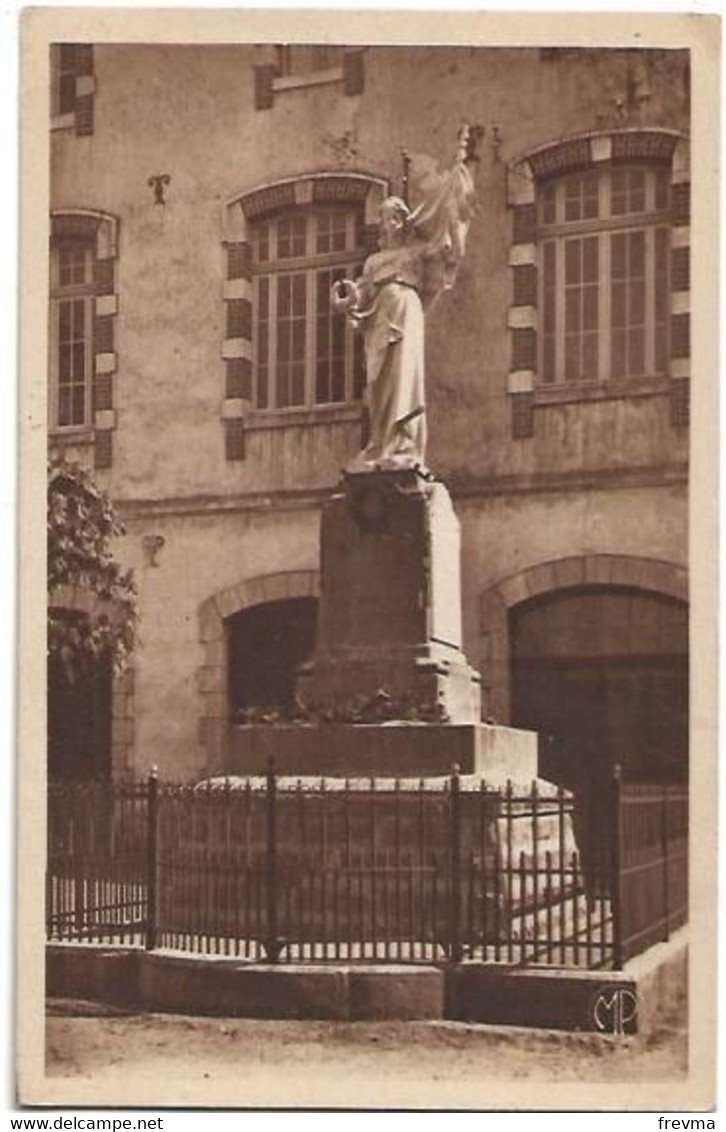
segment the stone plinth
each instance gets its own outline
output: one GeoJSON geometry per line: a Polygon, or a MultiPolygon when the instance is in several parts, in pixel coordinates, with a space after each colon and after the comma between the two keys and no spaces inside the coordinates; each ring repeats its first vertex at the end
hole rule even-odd
{"type": "Polygon", "coordinates": [[[384,690],[389,697],[434,709],[454,723],[477,723],[480,719],[480,676],[469,666],[462,651],[459,524],[444,484],[428,482],[413,470],[346,473],[342,491],[335,493],[323,508],[321,534],[321,589],[316,650],[311,664],[301,672],[298,684],[300,698],[320,708],[340,708],[384,690]]]}
{"type": "Polygon", "coordinates": [[[479,774],[493,785],[501,785],[508,779],[528,785],[537,775],[537,736],[532,732],[483,724],[388,723],[384,724],[264,725],[243,725],[233,728],[224,772],[233,775],[258,775],[265,772],[268,758],[273,757],[277,774],[291,776],[376,777],[437,776],[449,774],[456,763],[462,774],[479,774]]]}

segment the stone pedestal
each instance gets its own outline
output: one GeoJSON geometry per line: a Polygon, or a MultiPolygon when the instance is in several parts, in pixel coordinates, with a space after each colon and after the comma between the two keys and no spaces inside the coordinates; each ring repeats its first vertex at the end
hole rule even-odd
{"type": "Polygon", "coordinates": [[[312,660],[298,675],[297,696],[308,708],[309,722],[293,724],[250,724],[233,727],[224,772],[237,775],[262,774],[271,755],[279,775],[346,777],[426,777],[448,775],[455,763],[463,774],[478,774],[497,786],[508,779],[527,784],[538,775],[536,734],[481,723],[479,675],[469,665],[462,649],[459,525],[446,488],[409,469],[349,473],[323,508],[321,534],[321,588],[316,649],[312,660]]]}
{"type": "Polygon", "coordinates": [[[413,470],[346,474],[343,487],[323,508],[321,534],[321,590],[316,651],[312,663],[299,675],[299,698],[321,710],[351,707],[380,693],[403,703],[404,718],[440,719],[462,724],[480,721],[480,680],[462,652],[459,524],[444,484],[428,482],[413,470]]]}

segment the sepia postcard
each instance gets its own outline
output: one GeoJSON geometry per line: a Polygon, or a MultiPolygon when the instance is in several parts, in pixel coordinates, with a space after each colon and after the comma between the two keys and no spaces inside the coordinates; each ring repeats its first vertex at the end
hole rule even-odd
{"type": "Polygon", "coordinates": [[[718,378],[720,19],[682,14],[95,8],[28,8],[22,16],[21,425],[17,1104],[122,1109],[605,1110],[702,1113],[715,1106],[718,378]]]}

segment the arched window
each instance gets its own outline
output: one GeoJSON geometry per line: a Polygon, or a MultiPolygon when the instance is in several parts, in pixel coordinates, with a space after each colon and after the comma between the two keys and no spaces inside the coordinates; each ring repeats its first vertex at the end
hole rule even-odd
{"type": "Polygon", "coordinates": [[[508,382],[514,439],[523,440],[533,437],[536,408],[573,401],[669,395],[672,425],[687,427],[690,373],[690,179],[688,139],[668,130],[626,129],[567,138],[542,147],[511,163],[508,176],[508,202],[512,212],[512,240],[509,256],[512,284],[509,318],[511,358],[508,382]]]}
{"type": "Polygon", "coordinates": [[[225,211],[226,278],[223,289],[225,308],[225,338],[221,349],[226,371],[222,412],[227,460],[246,459],[246,422],[256,417],[267,427],[285,426],[312,412],[326,418],[341,412],[359,414],[364,380],[363,342],[340,315],[332,314],[329,292],[334,279],[358,274],[368,253],[377,246],[377,216],[388,187],[386,181],[362,173],[313,173],[259,187],[229,201],[225,211]]]}

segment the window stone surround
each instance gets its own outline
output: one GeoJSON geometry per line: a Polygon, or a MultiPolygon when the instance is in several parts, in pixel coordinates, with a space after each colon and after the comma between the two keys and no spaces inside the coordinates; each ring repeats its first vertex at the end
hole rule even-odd
{"type": "Polygon", "coordinates": [[[482,675],[483,714],[499,723],[509,723],[511,719],[511,688],[510,683],[511,645],[509,633],[509,610],[520,603],[547,593],[582,587],[604,586],[637,589],[689,602],[688,569],[673,562],[634,556],[609,554],[583,554],[542,562],[504,577],[481,593],[478,604],[479,624],[479,643],[477,666],[482,675]]]}
{"type": "MultiPolygon", "coordinates": [[[[112,775],[116,777],[132,773],[135,738],[135,670],[130,663],[122,673],[114,672],[112,680],[111,723],[111,761],[112,775]]],[[[103,600],[93,593],[83,588],[63,584],[55,589],[49,599],[49,607],[93,615],[104,612],[112,618],[119,607],[119,602],[103,600]]]]}
{"type": "MultiPolygon", "coordinates": [[[[245,460],[244,433],[261,412],[266,427],[270,427],[270,411],[257,411],[253,405],[252,341],[254,322],[252,306],[252,256],[249,225],[287,208],[340,203],[363,207],[366,248],[372,250],[376,247],[378,210],[388,191],[387,179],[364,173],[335,170],[300,174],[253,187],[229,200],[224,206],[222,221],[222,240],[226,260],[223,290],[225,337],[220,351],[225,370],[220,416],[225,432],[226,457],[232,460],[245,460]]],[[[281,427],[286,423],[286,410],[275,410],[281,427]]],[[[294,423],[292,413],[288,423],[294,423]]]]}
{"type": "MultiPolygon", "coordinates": [[[[507,172],[507,203],[512,213],[512,240],[509,253],[512,284],[508,321],[511,357],[508,387],[514,439],[527,440],[534,435],[535,408],[546,404],[590,400],[590,386],[557,386],[557,395],[537,384],[538,332],[538,231],[536,205],[537,178],[554,177],[615,162],[666,162],[670,164],[672,195],[671,222],[671,280],[670,377],[652,385],[653,394],[670,394],[672,405],[687,402],[690,379],[690,147],[688,138],[673,130],[632,128],[588,133],[558,140],[530,151],[511,162],[507,172]]],[[[672,409],[671,420],[674,425],[687,424],[688,414],[672,409]]],[[[642,396],[645,388],[638,387],[636,394],[642,396]]]]}
{"type": "Polygon", "coordinates": [[[225,755],[229,728],[229,712],[227,686],[227,644],[224,621],[245,608],[269,602],[301,597],[318,597],[320,592],[320,576],[317,570],[294,570],[258,576],[241,581],[220,591],[203,602],[198,610],[199,639],[203,650],[202,664],[198,671],[198,688],[200,701],[198,742],[204,751],[207,773],[219,772],[225,755]]]}
{"type": "Polygon", "coordinates": [[[109,468],[112,462],[113,436],[116,427],[115,390],[118,360],[115,348],[116,324],[119,308],[117,265],[119,241],[119,222],[117,218],[101,211],[84,209],[60,209],[51,211],[50,230],[51,244],[64,239],[81,239],[93,243],[94,254],[93,269],[94,298],[93,335],[93,365],[91,398],[92,418],[86,425],[78,428],[50,428],[50,439],[54,445],[93,443],[95,469],[109,468]]]}

